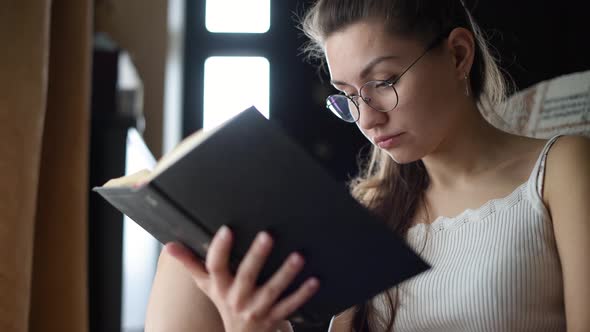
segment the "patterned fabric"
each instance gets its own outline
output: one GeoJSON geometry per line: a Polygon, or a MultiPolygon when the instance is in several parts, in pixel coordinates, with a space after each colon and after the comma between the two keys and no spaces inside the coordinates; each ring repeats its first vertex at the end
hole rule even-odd
{"type": "Polygon", "coordinates": [[[487,111],[482,112],[485,118],[495,126],[509,132],[526,136],[540,138],[548,138],[558,134],[576,134],[590,136],[590,70],[566,75],[538,83],[514,95],[503,105],[493,112],[487,111]]]}

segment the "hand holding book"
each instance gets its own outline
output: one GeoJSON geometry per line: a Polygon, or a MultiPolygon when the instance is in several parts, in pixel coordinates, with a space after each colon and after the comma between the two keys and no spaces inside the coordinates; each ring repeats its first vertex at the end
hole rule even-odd
{"type": "Polygon", "coordinates": [[[222,227],[216,234],[211,243],[205,263],[198,259],[186,248],[182,245],[177,243],[168,243],[165,248],[169,254],[179,260],[191,274],[196,284],[211,300],[215,305],[221,316],[226,332],[247,332],[252,331],[267,332],[276,332],[278,328],[286,326],[290,329],[290,324],[284,321],[311,297],[315,294],[319,286],[317,278],[308,278],[294,293],[283,299],[279,300],[279,296],[287,287],[301,270],[305,263],[303,257],[297,253],[292,253],[289,257],[275,273],[265,284],[258,287],[255,282],[263,266],[273,247],[273,240],[270,235],[264,232],[259,233],[239,266],[235,275],[231,272],[228,265],[232,242],[232,234],[228,227],[222,227]]]}

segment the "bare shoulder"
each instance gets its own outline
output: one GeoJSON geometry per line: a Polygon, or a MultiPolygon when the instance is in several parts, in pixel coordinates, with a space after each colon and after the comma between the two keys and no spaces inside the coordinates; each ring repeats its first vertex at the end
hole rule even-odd
{"type": "Polygon", "coordinates": [[[546,181],[555,182],[554,180],[573,175],[580,175],[580,173],[588,173],[588,160],[590,157],[590,138],[582,136],[569,135],[560,137],[553,145],[550,150],[547,157],[547,164],[546,181]],[[574,174],[566,174],[567,171],[574,171],[574,174]]]}
{"type": "Polygon", "coordinates": [[[513,178],[509,181],[520,184],[528,178],[547,141],[546,139],[540,139],[523,136],[509,135],[504,143],[506,153],[508,154],[505,158],[505,163],[499,172],[504,177],[513,178]]]}
{"type": "MultiPolygon", "coordinates": [[[[543,196],[546,204],[550,207],[557,197],[567,193],[568,187],[577,183],[590,180],[590,138],[582,136],[575,136],[562,136],[555,142],[548,154],[546,163],[545,184],[543,196]]],[[[588,200],[590,197],[584,197],[588,200]]]]}
{"type": "Polygon", "coordinates": [[[507,143],[513,146],[512,150],[515,156],[525,156],[529,159],[536,159],[539,155],[546,144],[548,140],[544,139],[535,138],[524,136],[511,135],[511,137],[507,143]]]}
{"type": "Polygon", "coordinates": [[[558,165],[561,163],[558,161],[565,157],[570,162],[572,157],[579,161],[580,158],[587,157],[587,154],[590,153],[590,138],[588,137],[576,135],[567,135],[559,138],[554,144],[548,156],[548,162],[553,159],[553,163],[558,165]]]}
{"type": "Polygon", "coordinates": [[[590,262],[586,256],[590,250],[590,203],[590,138],[578,136],[565,136],[556,141],[547,158],[545,177],[544,198],[552,221],[557,248],[562,268],[564,291],[564,299],[568,331],[590,331],[590,317],[587,313],[587,309],[590,305],[590,262]]]}

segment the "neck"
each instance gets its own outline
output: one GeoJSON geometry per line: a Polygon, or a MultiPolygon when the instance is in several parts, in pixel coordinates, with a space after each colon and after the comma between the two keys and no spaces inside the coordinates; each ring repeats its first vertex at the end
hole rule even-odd
{"type": "Polygon", "coordinates": [[[482,174],[499,163],[501,150],[505,148],[506,139],[510,135],[495,128],[484,119],[474,103],[466,111],[465,121],[463,121],[450,131],[448,136],[444,138],[434,150],[422,159],[430,178],[430,186],[434,188],[456,188],[472,181],[482,174]]]}

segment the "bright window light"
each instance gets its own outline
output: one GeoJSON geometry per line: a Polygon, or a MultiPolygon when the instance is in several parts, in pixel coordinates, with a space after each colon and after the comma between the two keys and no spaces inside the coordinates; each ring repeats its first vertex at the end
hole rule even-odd
{"type": "Polygon", "coordinates": [[[204,104],[203,127],[207,129],[214,127],[229,119],[249,107],[253,105],[268,118],[269,114],[269,61],[263,57],[233,57],[210,57],[205,61],[204,80],[204,104]]]}
{"type": "Polygon", "coordinates": [[[219,33],[264,33],[268,31],[270,27],[270,0],[207,0],[206,5],[206,26],[209,31],[219,33]]]}
{"type": "MultiPolygon", "coordinates": [[[[153,280],[156,271],[157,261],[159,254],[159,242],[145,230],[126,216],[124,216],[123,225],[123,264],[122,287],[122,311],[121,316],[122,332],[143,331],[144,322],[146,317],[146,309],[153,280]]],[[[127,148],[126,159],[126,176],[143,169],[153,169],[156,161],[143,140],[140,133],[134,128],[129,128],[126,143],[127,148]]]]}

